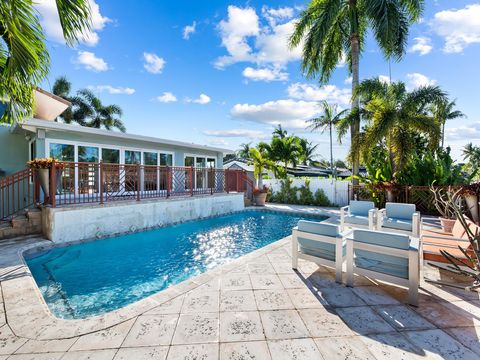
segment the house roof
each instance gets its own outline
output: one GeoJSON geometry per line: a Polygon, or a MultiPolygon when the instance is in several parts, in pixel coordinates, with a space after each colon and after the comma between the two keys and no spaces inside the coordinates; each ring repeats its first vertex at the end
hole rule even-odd
{"type": "Polygon", "coordinates": [[[233,151],[228,149],[214,147],[185,142],[147,136],[125,133],[102,129],[87,127],[71,124],[67,124],[58,122],[42,120],[34,118],[30,118],[23,122],[15,124],[16,126],[29,131],[36,131],[36,129],[41,129],[61,131],[86,134],[89,134],[121,139],[127,139],[146,142],[163,144],[168,145],[185,147],[223,153],[224,154],[234,153],[233,151]]]}
{"type": "Polygon", "coordinates": [[[249,165],[244,162],[237,160],[234,160],[227,162],[224,164],[224,168],[227,169],[235,165],[246,171],[250,172],[254,172],[254,167],[251,165],[249,165]]]}

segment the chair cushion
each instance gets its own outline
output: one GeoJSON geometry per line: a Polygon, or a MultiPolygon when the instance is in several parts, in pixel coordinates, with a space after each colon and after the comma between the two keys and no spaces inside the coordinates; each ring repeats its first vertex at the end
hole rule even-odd
{"type": "Polygon", "coordinates": [[[298,230],[301,231],[315,234],[328,236],[335,237],[339,235],[339,226],[332,224],[303,220],[298,221],[298,230]]]}
{"type": "Polygon", "coordinates": [[[347,223],[359,225],[369,225],[369,222],[368,217],[364,216],[354,215],[346,215],[345,218],[345,222],[347,223]]]}
{"type": "Polygon", "coordinates": [[[394,256],[375,253],[368,251],[360,250],[356,249],[355,252],[355,256],[354,263],[356,267],[389,275],[394,276],[399,278],[408,279],[408,259],[394,256]]]}
{"type": "Polygon", "coordinates": [[[398,229],[401,230],[412,231],[412,221],[410,220],[394,218],[385,218],[384,217],[382,226],[388,228],[398,229]]]}
{"type": "Polygon", "coordinates": [[[374,209],[375,207],[374,203],[369,201],[354,201],[352,200],[349,205],[349,214],[352,215],[363,216],[367,216],[368,218],[368,214],[369,210],[374,209]]]}
{"type": "Polygon", "coordinates": [[[410,239],[408,235],[388,233],[378,231],[368,230],[357,230],[359,229],[353,231],[353,237],[354,241],[394,248],[408,250],[410,245],[410,239]]]}
{"type": "Polygon", "coordinates": [[[390,218],[412,220],[412,217],[416,210],[416,206],[413,204],[393,203],[387,202],[385,207],[386,211],[386,216],[390,218]]]}

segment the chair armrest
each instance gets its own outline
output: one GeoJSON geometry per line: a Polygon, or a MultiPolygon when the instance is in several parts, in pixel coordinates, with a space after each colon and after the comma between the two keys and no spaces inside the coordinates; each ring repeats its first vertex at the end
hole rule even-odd
{"type": "Polygon", "coordinates": [[[380,213],[385,214],[386,212],[386,208],[383,208],[377,211],[380,213]]]}
{"type": "Polygon", "coordinates": [[[297,230],[298,232],[298,226],[295,226],[295,228],[294,226],[292,230],[297,230]]]}
{"type": "Polygon", "coordinates": [[[344,213],[349,211],[349,205],[345,206],[344,206],[340,208],[341,213],[344,213]]]}
{"type": "Polygon", "coordinates": [[[410,240],[409,251],[417,251],[418,253],[420,244],[420,239],[416,237],[410,237],[410,240]]]}
{"type": "MultiPolygon", "coordinates": [[[[459,242],[464,242],[468,243],[471,242],[467,239],[454,237],[452,236],[431,235],[422,235],[421,238],[422,243],[424,243],[424,238],[428,238],[444,240],[449,240],[459,242]]],[[[427,242],[428,244],[428,241],[427,242]]]]}
{"type": "Polygon", "coordinates": [[[345,239],[351,237],[351,236],[353,233],[353,229],[349,229],[345,231],[340,233],[340,236],[345,239]]]}

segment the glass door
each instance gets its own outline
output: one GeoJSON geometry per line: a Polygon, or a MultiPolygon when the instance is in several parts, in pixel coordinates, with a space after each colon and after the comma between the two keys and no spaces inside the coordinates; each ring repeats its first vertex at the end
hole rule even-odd
{"type": "Polygon", "coordinates": [[[196,159],[195,180],[195,187],[198,189],[202,189],[205,187],[206,179],[206,173],[205,175],[206,169],[206,159],[204,158],[197,157],[196,159]]]}
{"type": "Polygon", "coordinates": [[[139,151],[125,150],[125,191],[130,192],[139,190],[138,168],[137,167],[141,162],[141,152],[139,151]]]}
{"type": "Polygon", "coordinates": [[[102,173],[103,191],[108,193],[120,191],[120,171],[119,166],[109,166],[108,164],[120,164],[120,150],[116,149],[102,148],[101,152],[102,158],[102,163],[108,165],[102,166],[102,173]]]}
{"type": "MultiPolygon", "coordinates": [[[[194,174],[191,174],[191,170],[189,169],[185,169],[185,190],[189,190],[191,189],[194,182],[193,178],[192,180],[194,174]],[[193,179],[193,184],[192,182],[193,179]]],[[[193,167],[195,163],[195,158],[192,156],[186,156],[185,159],[184,163],[185,167],[193,167]]]]}

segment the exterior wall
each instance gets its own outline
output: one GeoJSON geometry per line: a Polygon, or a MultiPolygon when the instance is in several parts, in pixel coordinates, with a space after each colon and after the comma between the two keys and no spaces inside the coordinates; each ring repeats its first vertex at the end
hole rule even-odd
{"type": "Polygon", "coordinates": [[[219,215],[242,210],[244,206],[243,192],[234,194],[221,194],[193,197],[135,202],[121,202],[112,204],[91,206],[81,206],[66,208],[44,208],[42,218],[43,233],[49,239],[56,243],[62,243],[108,236],[161,226],[196,219],[219,215]]]}
{"type": "Polygon", "coordinates": [[[26,163],[29,159],[29,147],[28,142],[24,135],[18,134],[12,134],[10,131],[11,126],[7,125],[0,125],[0,143],[2,148],[0,152],[0,169],[5,172],[6,175],[25,169],[26,163]]]}

